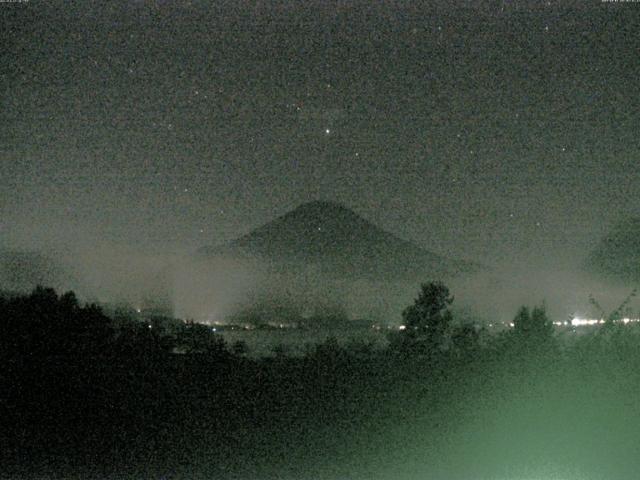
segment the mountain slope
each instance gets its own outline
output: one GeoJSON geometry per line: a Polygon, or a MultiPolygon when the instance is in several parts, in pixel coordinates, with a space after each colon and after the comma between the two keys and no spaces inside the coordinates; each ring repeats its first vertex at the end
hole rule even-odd
{"type": "Polygon", "coordinates": [[[624,283],[640,283],[640,217],[629,218],[618,224],[604,237],[590,254],[585,263],[585,269],[591,273],[606,279],[624,283]]]}
{"type": "Polygon", "coordinates": [[[7,291],[25,292],[29,291],[38,285],[49,286],[56,286],[65,285],[70,282],[70,276],[58,263],[47,257],[37,252],[17,250],[0,249],[0,289],[7,291]]]}
{"type": "Polygon", "coordinates": [[[206,256],[224,256],[257,258],[267,262],[276,270],[297,269],[311,266],[327,274],[344,277],[372,277],[384,279],[415,277],[428,278],[451,276],[479,270],[481,266],[468,262],[452,260],[423,249],[375,226],[344,206],[333,202],[315,201],[302,205],[290,212],[223,246],[203,248],[200,253],[206,256]]]}

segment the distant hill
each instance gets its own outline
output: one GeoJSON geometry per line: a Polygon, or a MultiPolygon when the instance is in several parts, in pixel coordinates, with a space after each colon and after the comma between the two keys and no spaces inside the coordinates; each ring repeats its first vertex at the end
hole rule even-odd
{"type": "Polygon", "coordinates": [[[27,292],[39,285],[46,286],[54,286],[67,285],[70,281],[70,276],[63,268],[50,258],[38,252],[7,249],[0,249],[0,290],[15,292],[27,292]]]}
{"type": "Polygon", "coordinates": [[[398,237],[376,226],[341,204],[324,201],[314,201],[302,205],[286,214],[225,245],[202,248],[199,253],[206,257],[222,256],[226,257],[259,259],[265,262],[275,271],[294,271],[311,267],[322,274],[342,278],[366,278],[380,280],[404,280],[442,278],[475,272],[483,268],[479,264],[447,258],[431,252],[398,237]]]}
{"type": "Polygon", "coordinates": [[[585,269],[589,272],[604,279],[611,280],[621,283],[636,284],[640,283],[640,217],[632,217],[618,224],[604,237],[590,254],[585,263],[585,269]]]}

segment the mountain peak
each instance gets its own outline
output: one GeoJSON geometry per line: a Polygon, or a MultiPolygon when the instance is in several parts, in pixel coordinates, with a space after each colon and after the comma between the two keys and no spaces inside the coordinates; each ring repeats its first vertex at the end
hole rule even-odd
{"type": "Polygon", "coordinates": [[[344,233],[348,231],[352,233],[354,230],[366,228],[377,228],[350,209],[340,203],[334,202],[317,200],[302,204],[293,210],[278,218],[271,223],[286,225],[289,228],[308,230],[328,231],[333,229],[335,234],[339,230],[344,233]]]}
{"type": "Polygon", "coordinates": [[[331,201],[325,200],[315,200],[304,203],[302,203],[291,212],[301,211],[318,212],[344,212],[342,211],[352,212],[349,208],[338,202],[331,201]]]}
{"type": "Polygon", "coordinates": [[[354,211],[340,203],[336,202],[321,200],[314,200],[300,205],[293,210],[284,215],[284,217],[305,217],[312,218],[316,217],[321,219],[332,218],[336,219],[340,218],[352,220],[356,218],[361,219],[354,211]]]}
{"type": "Polygon", "coordinates": [[[316,200],[304,204],[222,247],[202,249],[204,255],[228,255],[236,257],[258,257],[286,270],[303,265],[311,265],[339,276],[371,276],[379,278],[406,277],[449,274],[459,271],[474,269],[472,265],[450,260],[423,249],[371,223],[347,207],[337,202],[316,200]]]}

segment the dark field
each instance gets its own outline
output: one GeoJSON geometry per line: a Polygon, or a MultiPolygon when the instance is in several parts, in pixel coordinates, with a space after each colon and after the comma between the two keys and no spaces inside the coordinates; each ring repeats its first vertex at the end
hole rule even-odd
{"type": "Polygon", "coordinates": [[[565,345],[553,338],[524,340],[513,332],[474,343],[454,343],[446,350],[424,354],[400,348],[393,341],[386,349],[372,349],[364,343],[342,346],[332,339],[316,346],[300,358],[277,353],[257,360],[234,352],[216,336],[207,345],[192,342],[189,354],[173,354],[168,347],[178,339],[164,338],[143,325],[126,325],[115,335],[111,321],[94,308],[77,306],[69,297],[43,290],[2,304],[2,464],[2,478],[41,478],[376,479],[436,479],[631,478],[640,466],[638,436],[640,432],[640,338],[633,326],[610,325],[565,345]]]}

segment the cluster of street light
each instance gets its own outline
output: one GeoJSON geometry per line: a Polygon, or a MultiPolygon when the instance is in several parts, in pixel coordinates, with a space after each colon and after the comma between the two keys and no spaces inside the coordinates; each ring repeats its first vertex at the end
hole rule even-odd
{"type": "MultiPolygon", "coordinates": [[[[553,324],[556,327],[571,327],[594,326],[606,324],[607,320],[602,318],[598,319],[574,317],[572,319],[564,321],[554,321],[553,324]]],[[[626,317],[618,320],[614,320],[613,323],[620,323],[625,325],[627,324],[640,322],[640,318],[632,318],[626,317]]],[[[489,328],[500,327],[505,327],[514,328],[515,324],[512,322],[507,323],[490,323],[489,328]]]]}
{"type": "MultiPolygon", "coordinates": [[[[559,326],[586,326],[601,325],[607,322],[605,319],[591,319],[575,317],[571,321],[559,322],[554,322],[554,325],[559,326]]],[[[631,318],[625,317],[613,322],[616,323],[620,323],[624,324],[635,323],[640,322],[640,318],[631,318]]]]}

